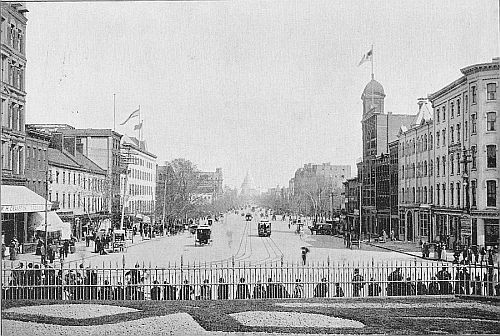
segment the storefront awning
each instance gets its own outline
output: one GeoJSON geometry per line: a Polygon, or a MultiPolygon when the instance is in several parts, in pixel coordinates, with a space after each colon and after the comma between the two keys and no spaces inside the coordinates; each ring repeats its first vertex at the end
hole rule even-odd
{"type": "Polygon", "coordinates": [[[47,221],[48,225],[45,227],[45,212],[39,212],[35,213],[30,216],[30,224],[35,227],[35,231],[43,231],[47,230],[47,232],[54,232],[61,231],[61,239],[69,239],[71,234],[71,223],[63,222],[55,211],[50,211],[52,212],[47,212],[47,221]]]}
{"type": "MultiPolygon", "coordinates": [[[[37,194],[24,186],[19,186],[1,185],[1,213],[17,213],[40,212],[45,210],[45,198],[37,194]]],[[[52,205],[51,202],[47,202],[47,207],[50,209],[52,205]]]]}

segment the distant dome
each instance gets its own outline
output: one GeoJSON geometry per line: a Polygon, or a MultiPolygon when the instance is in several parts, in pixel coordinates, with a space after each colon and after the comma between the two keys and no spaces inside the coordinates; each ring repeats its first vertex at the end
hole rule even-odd
{"type": "Polygon", "coordinates": [[[247,172],[246,176],[242,184],[241,189],[245,191],[251,190],[255,188],[253,180],[248,171],[247,172]]]}
{"type": "Polygon", "coordinates": [[[379,82],[374,79],[372,79],[365,87],[365,88],[363,92],[363,96],[368,95],[376,95],[385,96],[385,93],[383,87],[379,82]]]}

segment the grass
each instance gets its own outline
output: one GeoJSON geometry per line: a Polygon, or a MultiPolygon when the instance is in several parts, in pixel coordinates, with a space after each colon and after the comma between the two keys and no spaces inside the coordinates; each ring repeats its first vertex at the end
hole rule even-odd
{"type": "MultiPolygon", "coordinates": [[[[154,316],[161,316],[181,312],[189,313],[206,331],[295,333],[400,334],[412,335],[441,333],[460,334],[500,334],[500,318],[497,311],[488,306],[500,306],[498,302],[480,303],[486,309],[478,309],[477,305],[469,307],[454,307],[444,308],[440,307],[404,308],[352,308],[312,307],[293,308],[277,306],[276,303],[293,302],[324,303],[382,303],[389,304],[394,303],[413,304],[437,302],[441,303],[472,302],[463,299],[448,297],[433,298],[427,297],[413,298],[373,298],[351,299],[264,300],[228,301],[131,301],[93,302],[133,308],[141,311],[89,319],[54,318],[37,315],[30,315],[2,312],[2,318],[51,324],[72,325],[89,325],[108,324],[154,316]],[[268,327],[251,327],[242,325],[228,314],[254,310],[263,311],[285,311],[324,314],[330,316],[356,320],[365,324],[365,328],[357,329],[268,327]]],[[[6,300],[3,304],[4,309],[19,306],[62,303],[58,301],[11,301],[6,300]]],[[[73,303],[89,303],[83,301],[73,303]]]]}

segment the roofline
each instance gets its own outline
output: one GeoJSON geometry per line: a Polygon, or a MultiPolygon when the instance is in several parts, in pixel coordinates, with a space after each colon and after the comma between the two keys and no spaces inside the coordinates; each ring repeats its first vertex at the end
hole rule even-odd
{"type": "Polygon", "coordinates": [[[435,99],[437,99],[446,93],[457,87],[467,81],[467,76],[463,76],[449,84],[435,92],[430,94],[428,94],[428,98],[432,105],[435,99]]]}

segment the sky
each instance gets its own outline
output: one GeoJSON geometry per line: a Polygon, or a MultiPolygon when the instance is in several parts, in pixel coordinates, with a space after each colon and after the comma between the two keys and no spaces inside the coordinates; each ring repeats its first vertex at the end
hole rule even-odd
{"type": "Polygon", "coordinates": [[[383,86],[386,94],[385,109],[394,113],[415,114],[417,109],[417,98],[426,96],[460,77],[460,69],[471,64],[488,62],[499,55],[499,9],[497,0],[378,1],[303,1],[110,2],[64,3],[28,3],[27,61],[27,123],[66,123],[78,128],[114,128],[122,134],[135,135],[132,122],[119,126],[140,105],[144,139],[159,164],[180,157],[191,160],[200,170],[213,171],[220,166],[224,171],[224,184],[239,187],[248,170],[259,189],[287,185],[295,170],[310,162],[351,165],[354,176],[356,160],[361,157],[361,93],[370,79],[371,68],[369,63],[358,66],[360,59],[374,44],[374,76],[383,86]]]}

